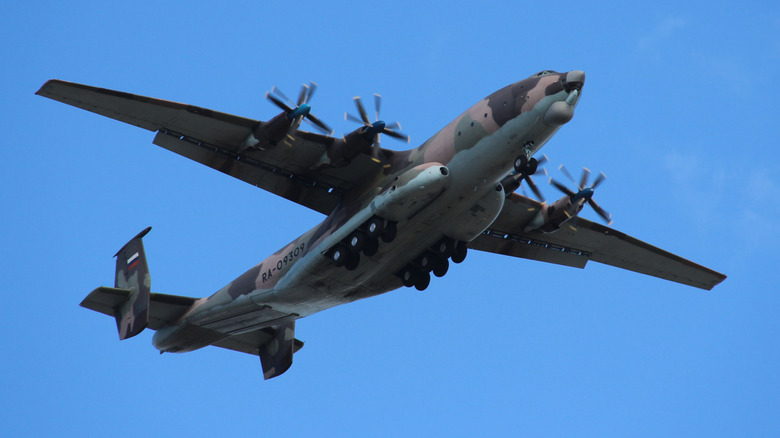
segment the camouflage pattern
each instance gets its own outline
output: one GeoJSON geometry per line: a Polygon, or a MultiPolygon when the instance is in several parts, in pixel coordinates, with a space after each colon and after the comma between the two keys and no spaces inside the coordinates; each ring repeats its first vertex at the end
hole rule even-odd
{"type": "Polygon", "coordinates": [[[119,334],[121,340],[135,336],[146,328],[149,317],[149,308],[151,284],[151,280],[143,246],[142,239],[152,228],[148,227],[132,239],[114,255],[117,259],[116,264],[115,287],[119,289],[125,289],[130,291],[129,298],[116,312],[115,316],[119,334]]]}
{"type": "MultiPolygon", "coordinates": [[[[511,170],[515,156],[522,154],[529,158],[547,142],[561,125],[544,121],[546,113],[554,102],[565,102],[570,93],[565,90],[568,75],[576,83],[570,89],[580,91],[585,77],[581,72],[560,73],[544,72],[499,90],[476,104],[419,147],[408,151],[396,152],[385,151],[381,171],[344,195],[341,202],[321,224],[287,245],[189,311],[185,318],[193,325],[203,325],[211,315],[236,304],[238,297],[249,296],[252,304],[258,307],[270,306],[275,312],[255,312],[253,321],[264,317],[278,320],[280,314],[299,318],[338,305],[390,291],[403,285],[397,273],[438,241],[448,238],[455,242],[468,242],[482,233],[495,219],[501,211],[506,194],[499,183],[511,170]],[[370,259],[351,270],[332,266],[331,251],[352,236],[356,230],[362,232],[366,222],[377,215],[395,223],[402,232],[391,245],[380,240],[377,252],[370,257],[360,254],[363,260],[370,259]],[[395,201],[382,202],[396,193],[401,193],[395,201]]],[[[370,144],[355,130],[329,148],[329,161],[335,166],[352,159],[338,156],[338,151],[364,151],[370,144]]],[[[250,309],[241,307],[244,314],[250,309]]]]}
{"type": "MultiPolygon", "coordinates": [[[[499,90],[482,99],[417,148],[404,151],[381,150],[375,142],[380,132],[390,135],[381,120],[370,124],[357,100],[365,125],[340,139],[296,130],[303,117],[309,117],[308,95],[303,91],[295,109],[268,97],[286,111],[267,122],[253,121],[204,109],[60,81],[49,81],[37,93],[158,132],[154,143],[327,215],[323,222],[303,234],[207,298],[190,301],[176,297],[164,299],[188,304],[173,316],[167,313],[152,342],[162,352],[184,352],[211,345],[259,355],[266,379],[282,374],[292,364],[292,353],[303,345],[294,336],[295,320],[329,308],[406,286],[424,290],[434,276],[446,275],[450,262],[459,263],[465,259],[469,242],[484,250],[560,263],[559,246],[528,251],[516,245],[543,240],[523,236],[553,230],[581,210],[584,199],[568,197],[548,206],[510,192],[517,188],[513,174],[532,175],[536,168],[535,154],[572,117],[586,79],[583,71],[544,71],[499,90]],[[486,236],[513,236],[511,241],[484,240],[486,236]],[[495,223],[515,232],[495,233],[495,223]]],[[[117,288],[136,288],[149,282],[118,271],[117,288]]],[[[145,292],[139,292],[121,308],[122,315],[143,319],[142,312],[128,312],[145,292]]],[[[134,333],[143,327],[129,317],[124,333],[134,333]]],[[[572,257],[597,257],[598,250],[566,253],[572,257]]],[[[161,296],[152,293],[151,310],[153,317],[161,296]]],[[[723,279],[708,272],[707,282],[723,279]]],[[[584,266],[584,261],[566,261],[571,266],[584,266]]],[[[100,310],[100,303],[86,307],[100,310]]],[[[126,249],[120,261],[133,249],[126,249]]]]}

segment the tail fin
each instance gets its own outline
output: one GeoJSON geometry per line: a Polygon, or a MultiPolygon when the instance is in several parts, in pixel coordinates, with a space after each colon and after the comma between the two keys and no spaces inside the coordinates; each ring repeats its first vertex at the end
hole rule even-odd
{"type": "Polygon", "coordinates": [[[143,246],[142,239],[152,228],[148,227],[141,232],[121,248],[115,255],[117,259],[116,266],[115,288],[129,290],[129,296],[121,305],[115,308],[114,314],[119,332],[120,340],[132,337],[143,331],[149,321],[150,284],[151,280],[143,246]]]}

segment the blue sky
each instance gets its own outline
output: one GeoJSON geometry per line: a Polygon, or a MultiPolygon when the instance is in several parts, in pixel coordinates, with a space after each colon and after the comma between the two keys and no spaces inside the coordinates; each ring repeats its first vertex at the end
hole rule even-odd
{"type": "MultiPolygon", "coordinates": [[[[780,65],[780,7],[774,2],[639,2],[586,5],[581,2],[322,2],[281,3],[139,2],[107,6],[105,2],[7,4],[1,21],[2,145],[0,200],[0,272],[6,289],[1,309],[0,421],[7,436],[263,435],[270,436],[528,435],[533,436],[770,436],[780,433],[779,274],[780,223],[776,80],[780,65]],[[155,292],[206,297],[324,218],[312,212],[152,145],[152,133],[33,95],[47,79],[56,78],[192,104],[247,117],[269,119],[277,110],[262,97],[274,84],[293,96],[302,82],[319,83],[312,111],[342,134],[356,127],[342,120],[355,95],[383,94],[383,119],[400,121],[415,147],[488,93],[544,69],[587,71],[587,79],[576,116],[545,147],[552,173],[561,162],[576,174],[583,165],[609,176],[594,198],[615,217],[614,228],[729,275],[712,293],[593,263],[581,270],[475,252],[422,294],[407,288],[314,315],[298,322],[297,334],[306,344],[285,376],[264,382],[257,358],[212,347],[182,355],[159,355],[151,345],[151,331],[119,343],[113,320],[77,306],[93,287],[113,284],[113,253],[146,225],[155,227],[145,240],[155,292]]],[[[552,187],[544,186],[548,200],[559,197],[552,187]]],[[[385,147],[406,146],[385,138],[385,147]]]]}

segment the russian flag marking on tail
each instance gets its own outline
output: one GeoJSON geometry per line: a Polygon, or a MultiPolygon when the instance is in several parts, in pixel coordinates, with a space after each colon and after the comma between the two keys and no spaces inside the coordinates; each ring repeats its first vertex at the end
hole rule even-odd
{"type": "Polygon", "coordinates": [[[128,270],[134,268],[140,259],[139,257],[139,253],[137,252],[127,259],[127,262],[128,270]]]}

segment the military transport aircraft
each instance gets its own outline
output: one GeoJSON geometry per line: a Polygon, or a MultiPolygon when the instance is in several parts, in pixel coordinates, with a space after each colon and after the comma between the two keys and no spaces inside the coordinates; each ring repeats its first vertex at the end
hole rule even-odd
{"type": "Polygon", "coordinates": [[[572,118],[586,78],[583,71],[558,72],[546,70],[503,88],[476,103],[419,147],[401,152],[380,147],[381,134],[408,141],[397,125],[379,120],[380,99],[375,96],[376,120],[372,122],[359,98],[355,99],[360,127],[341,138],[330,136],[330,127],[312,115],[310,102],[316,84],[304,85],[294,105],[276,88],[265,96],[283,111],[266,123],[189,105],[56,80],[47,81],[37,94],[155,132],[153,143],[326,215],[325,220],[207,298],[195,298],[152,293],[142,239],[151,228],[144,229],[117,252],[115,287],[98,287],[83,300],[81,306],[115,317],[121,340],[137,335],[146,327],[156,330],[152,344],[162,352],[186,352],[212,345],[259,356],[265,379],[281,375],[291,366],[293,354],[304,345],[294,335],[296,320],[331,307],[380,294],[405,286],[426,290],[432,277],[445,275],[450,264],[464,261],[468,248],[581,268],[594,261],[709,290],[726,276],[577,215],[587,202],[606,222],[611,216],[593,201],[594,190],[603,180],[602,174],[588,187],[586,171],[574,190],[553,181],[566,195],[549,205],[514,192],[524,182],[541,198],[531,178],[542,160],[533,157],[560,127],[572,118]],[[322,134],[299,130],[302,120],[310,121],[322,134]]]}

